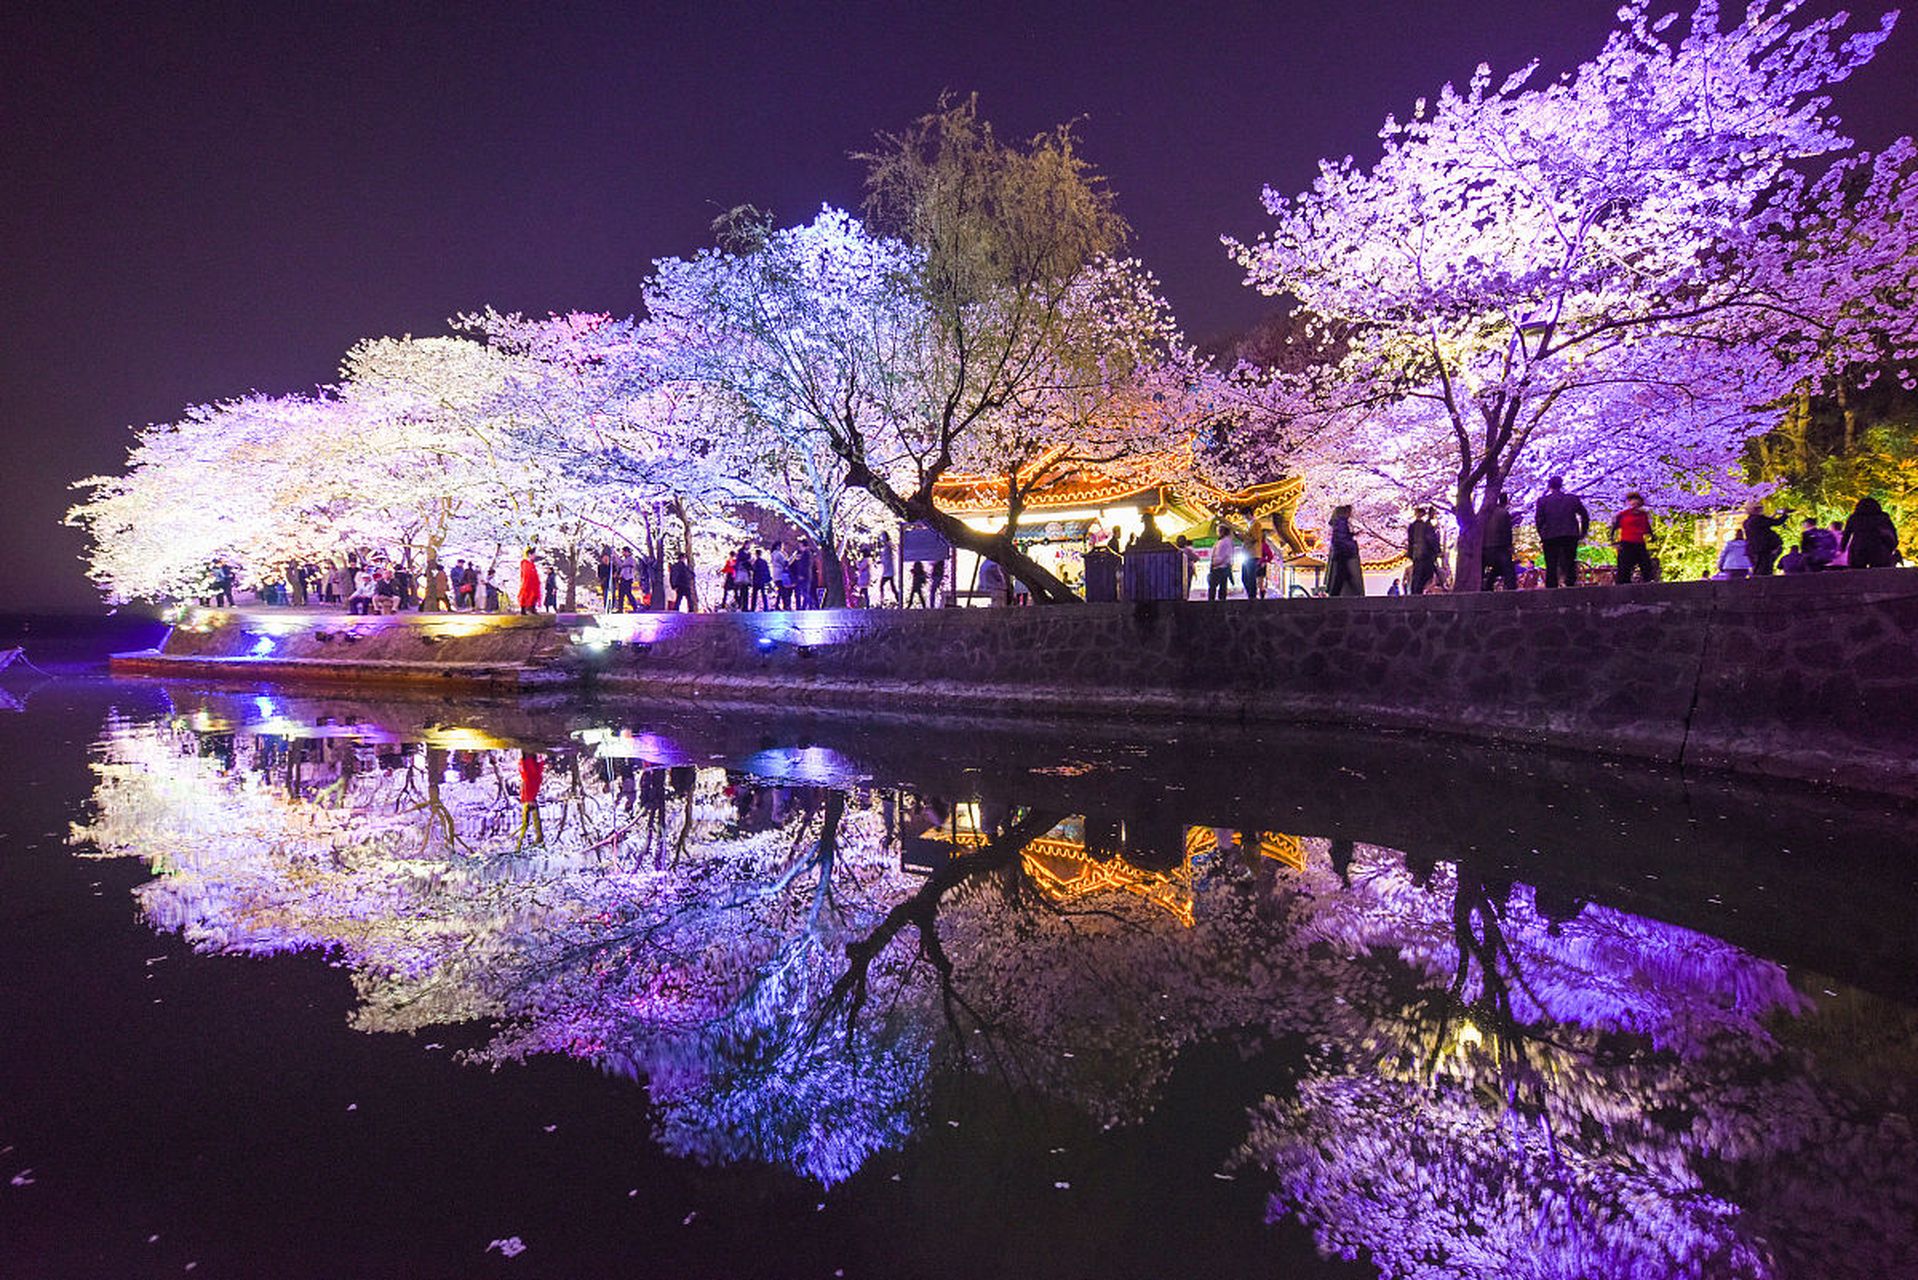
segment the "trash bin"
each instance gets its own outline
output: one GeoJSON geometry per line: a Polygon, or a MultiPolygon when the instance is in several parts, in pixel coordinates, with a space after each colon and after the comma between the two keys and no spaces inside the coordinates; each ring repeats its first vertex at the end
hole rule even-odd
{"type": "Polygon", "coordinates": [[[1084,561],[1085,600],[1090,603],[1111,603],[1119,600],[1119,578],[1121,565],[1120,556],[1107,548],[1097,548],[1085,554],[1084,561]]]}

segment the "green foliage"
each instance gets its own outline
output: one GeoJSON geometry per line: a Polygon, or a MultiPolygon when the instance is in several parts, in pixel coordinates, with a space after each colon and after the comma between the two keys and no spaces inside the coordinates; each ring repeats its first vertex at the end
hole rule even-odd
{"type": "Polygon", "coordinates": [[[1017,146],[1000,141],[989,122],[979,118],[976,94],[961,100],[942,98],[937,109],[896,134],[881,134],[874,150],[853,156],[867,166],[865,209],[869,227],[917,246],[928,254],[928,290],[937,309],[948,315],[980,302],[1003,301],[1005,293],[1058,292],[1091,263],[1121,250],[1130,232],[1105,181],[1078,154],[1072,126],[1064,123],[1017,146]]]}
{"type": "Polygon", "coordinates": [[[1904,387],[1913,371],[1887,368],[1861,390],[1854,384],[1863,380],[1854,369],[1827,394],[1801,393],[1788,407],[1778,427],[1752,443],[1746,463],[1753,481],[1779,481],[1778,502],[1825,523],[1847,517],[1861,497],[1875,496],[1897,525],[1901,549],[1918,548],[1918,394],[1904,387]]]}

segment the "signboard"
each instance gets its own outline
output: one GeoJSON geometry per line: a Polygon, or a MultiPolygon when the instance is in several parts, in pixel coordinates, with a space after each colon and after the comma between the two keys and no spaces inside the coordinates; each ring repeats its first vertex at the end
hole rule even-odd
{"type": "Polygon", "coordinates": [[[908,524],[902,531],[900,538],[900,556],[902,565],[914,562],[933,562],[946,559],[952,551],[952,544],[944,537],[923,523],[908,524]]]}

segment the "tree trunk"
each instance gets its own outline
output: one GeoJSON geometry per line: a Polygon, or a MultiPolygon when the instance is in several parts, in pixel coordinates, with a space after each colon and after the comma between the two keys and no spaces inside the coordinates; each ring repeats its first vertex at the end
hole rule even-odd
{"type": "Polygon", "coordinates": [[[984,532],[972,528],[956,517],[932,507],[929,501],[909,518],[921,520],[956,546],[997,561],[1006,572],[1031,588],[1035,602],[1050,604],[1083,603],[1080,597],[1056,577],[1016,547],[1011,536],[1012,525],[996,531],[984,532]]]}
{"type": "Polygon", "coordinates": [[[821,568],[824,579],[824,594],[822,606],[829,609],[846,607],[844,571],[833,532],[829,528],[823,537],[818,539],[821,568]]]}
{"type": "Polygon", "coordinates": [[[866,490],[897,517],[908,522],[922,522],[957,547],[994,559],[1011,575],[1031,588],[1035,602],[1047,604],[1084,603],[1077,593],[1012,545],[1010,522],[1004,531],[982,532],[972,528],[956,517],[939,509],[932,499],[930,490],[937,477],[928,477],[919,490],[904,498],[881,477],[855,464],[847,480],[866,490]]]}
{"type": "Polygon", "coordinates": [[[566,573],[567,587],[565,599],[565,610],[569,613],[577,612],[577,591],[579,572],[579,543],[576,533],[574,539],[568,544],[566,556],[566,573]]]}
{"type": "Polygon", "coordinates": [[[1843,454],[1849,458],[1853,450],[1857,435],[1858,411],[1850,396],[1848,375],[1841,373],[1836,383],[1836,399],[1840,410],[1843,427],[1843,454]]]}
{"type": "MultiPolygon", "coordinates": [[[[1475,507],[1473,498],[1469,490],[1460,495],[1456,508],[1458,533],[1456,548],[1453,593],[1479,592],[1483,587],[1483,538],[1486,514],[1475,507]]],[[[1487,488],[1488,494],[1494,490],[1487,488]]]]}
{"type": "Polygon", "coordinates": [[[673,508],[680,521],[682,533],[683,549],[689,568],[694,571],[690,574],[691,585],[688,592],[689,604],[692,612],[699,612],[697,583],[698,577],[694,563],[693,544],[693,532],[689,514],[682,498],[676,497],[673,501],[673,508]]]}

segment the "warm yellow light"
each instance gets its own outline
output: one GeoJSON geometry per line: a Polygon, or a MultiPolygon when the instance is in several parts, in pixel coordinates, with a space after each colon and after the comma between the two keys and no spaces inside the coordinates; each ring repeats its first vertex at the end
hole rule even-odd
{"type": "Polygon", "coordinates": [[[451,617],[442,620],[436,619],[428,628],[431,634],[438,638],[461,638],[479,634],[497,627],[502,619],[479,616],[451,617]]]}
{"type": "Polygon", "coordinates": [[[1102,512],[1096,509],[1070,509],[1072,510],[1052,511],[1044,510],[1023,512],[1017,521],[1021,525],[1042,525],[1057,521],[1088,521],[1101,518],[1102,512]]]}
{"type": "Polygon", "coordinates": [[[480,730],[468,727],[436,727],[425,730],[422,736],[426,746],[449,750],[493,750],[505,748],[509,745],[506,741],[480,730]]]}
{"type": "Polygon", "coordinates": [[[1152,517],[1160,534],[1168,539],[1173,538],[1193,527],[1193,522],[1173,511],[1167,510],[1152,517]]]}

